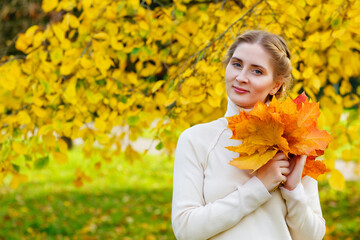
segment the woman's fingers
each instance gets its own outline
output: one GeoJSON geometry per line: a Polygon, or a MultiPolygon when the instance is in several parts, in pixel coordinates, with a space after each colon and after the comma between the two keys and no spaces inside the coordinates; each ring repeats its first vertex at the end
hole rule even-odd
{"type": "Polygon", "coordinates": [[[282,160],[287,160],[288,159],[284,153],[280,152],[278,152],[273,158],[273,160],[277,161],[282,160]]]}
{"type": "Polygon", "coordinates": [[[284,153],[280,152],[278,152],[270,161],[260,168],[258,170],[256,174],[257,177],[263,182],[265,186],[269,191],[273,189],[278,187],[281,184],[285,184],[288,180],[290,174],[291,176],[291,170],[290,168],[291,164],[288,159],[288,158],[284,153]]]}
{"type": "Polygon", "coordinates": [[[280,175],[282,175],[286,176],[290,173],[290,169],[289,168],[290,164],[288,160],[279,160],[273,159],[269,161],[268,164],[271,165],[275,172],[276,172],[280,175]]]}
{"type": "Polygon", "coordinates": [[[280,173],[285,176],[286,176],[290,173],[290,169],[288,168],[280,168],[280,173]]]}
{"type": "Polygon", "coordinates": [[[295,156],[289,161],[292,163],[289,168],[290,172],[287,176],[287,181],[284,187],[289,190],[293,190],[301,181],[302,174],[303,170],[306,160],[307,156],[303,155],[301,156],[295,156]]]}
{"type": "Polygon", "coordinates": [[[288,160],[280,160],[279,162],[278,160],[279,167],[287,168],[291,165],[290,164],[288,160]]]}

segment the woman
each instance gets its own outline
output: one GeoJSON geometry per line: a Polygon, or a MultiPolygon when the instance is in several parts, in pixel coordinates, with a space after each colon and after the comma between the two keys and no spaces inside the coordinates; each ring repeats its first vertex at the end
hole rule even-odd
{"type": "MultiPolygon", "coordinates": [[[[227,150],[225,146],[235,146],[240,144],[239,140],[230,139],[233,133],[227,126],[227,118],[221,118],[209,123],[196,125],[183,132],[179,139],[175,156],[173,191],[172,222],[175,235],[179,239],[238,239],[275,240],[298,239],[303,240],[322,239],[325,233],[325,222],[322,216],[317,187],[317,181],[307,176],[301,179],[302,172],[307,156],[297,156],[289,160],[282,152],[277,153],[274,158],[254,173],[250,171],[237,169],[229,164],[232,159],[237,157],[237,153],[227,150]]],[[[225,78],[228,97],[228,107],[225,117],[238,114],[240,108],[247,110],[252,109],[257,101],[267,102],[273,97],[279,97],[285,94],[291,83],[291,72],[290,53],[284,40],[279,36],[263,31],[250,31],[238,37],[229,49],[225,61],[226,67],[225,78]]]]}

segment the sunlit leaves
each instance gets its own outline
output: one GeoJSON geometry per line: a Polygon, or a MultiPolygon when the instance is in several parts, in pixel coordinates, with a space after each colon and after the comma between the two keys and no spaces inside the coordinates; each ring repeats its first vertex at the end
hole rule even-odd
{"type": "Polygon", "coordinates": [[[31,121],[31,119],[27,112],[23,111],[20,111],[17,116],[18,120],[19,123],[22,124],[29,124],[31,121]]]}
{"type": "Polygon", "coordinates": [[[226,99],[222,61],[227,49],[237,35],[248,29],[264,29],[283,35],[288,42],[292,53],[293,75],[296,81],[291,97],[304,90],[311,99],[319,101],[324,117],[320,117],[319,124],[330,132],[338,141],[329,147],[333,151],[340,147],[355,149],[360,143],[347,135],[351,134],[344,125],[353,126],[354,118],[343,114],[344,109],[357,107],[360,100],[355,88],[360,74],[359,13],[360,5],[358,1],[283,1],[242,1],[242,5],[232,1],[217,1],[200,4],[190,4],[188,0],[178,1],[159,7],[153,7],[152,1],[121,1],[99,0],[86,1],[66,0],[44,0],[41,8],[46,12],[56,11],[61,18],[43,27],[33,26],[18,35],[15,47],[25,54],[24,58],[5,57],[0,68],[0,115],[3,128],[0,138],[1,150],[5,162],[9,162],[23,151],[16,143],[26,146],[27,154],[33,154],[33,160],[52,155],[59,163],[66,162],[65,149],[59,137],[82,138],[84,154],[89,157],[97,143],[107,151],[114,142],[121,142],[121,150],[127,150],[128,157],[134,159],[140,157],[128,144],[142,135],[146,128],[154,128],[155,137],[163,143],[162,148],[172,151],[175,147],[178,134],[187,127],[202,122],[207,122],[222,116],[226,107],[226,99]],[[28,136],[35,136],[30,142],[28,136]]]}
{"type": "Polygon", "coordinates": [[[52,155],[57,163],[62,164],[66,163],[68,160],[68,155],[67,157],[66,153],[58,152],[54,151],[53,153],[52,151],[52,155]]]}
{"type": "Polygon", "coordinates": [[[49,157],[47,155],[46,157],[42,157],[37,159],[34,163],[34,165],[35,169],[39,169],[43,168],[48,165],[49,161],[49,157]]]}
{"type": "Polygon", "coordinates": [[[42,8],[44,11],[45,12],[49,12],[53,10],[57,7],[58,3],[58,0],[43,0],[42,4],[42,8]]]}
{"type": "Polygon", "coordinates": [[[18,184],[24,183],[28,181],[28,177],[26,175],[15,173],[12,174],[12,179],[10,185],[11,188],[15,189],[20,185],[18,184]]]}
{"type": "Polygon", "coordinates": [[[332,188],[338,190],[343,190],[345,186],[345,180],[341,173],[341,172],[337,171],[339,170],[333,169],[330,175],[329,182],[329,183],[332,188]]]}
{"type": "Polygon", "coordinates": [[[20,33],[16,42],[16,45],[15,45],[17,49],[22,51],[26,53],[27,51],[28,53],[28,49],[33,43],[35,34],[38,29],[38,25],[37,27],[36,25],[31,27],[24,33],[20,33]]]}
{"type": "Polygon", "coordinates": [[[85,174],[86,173],[81,170],[82,169],[77,169],[75,175],[76,175],[76,179],[73,181],[75,182],[73,182],[76,187],[80,187],[84,185],[84,181],[87,182],[93,181],[92,180],[92,178],[85,174]]]}
{"type": "Polygon", "coordinates": [[[24,155],[25,154],[27,153],[27,147],[23,144],[19,142],[13,142],[12,144],[12,148],[15,153],[24,155]]]}

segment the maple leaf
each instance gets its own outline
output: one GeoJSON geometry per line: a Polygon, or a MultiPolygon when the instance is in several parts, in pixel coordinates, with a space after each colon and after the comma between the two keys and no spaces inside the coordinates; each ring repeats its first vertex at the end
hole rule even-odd
{"type": "Polygon", "coordinates": [[[297,109],[300,109],[302,105],[302,103],[306,103],[304,102],[308,101],[308,99],[305,93],[306,92],[302,92],[301,94],[296,97],[293,101],[297,106],[297,109]]]}
{"type": "Polygon", "coordinates": [[[250,119],[252,117],[256,117],[260,120],[263,121],[267,121],[271,120],[272,116],[270,111],[267,111],[267,109],[269,109],[267,105],[261,102],[258,102],[254,107],[248,114],[250,115],[250,119]]]}
{"type": "Polygon", "coordinates": [[[240,155],[243,154],[251,155],[257,152],[261,152],[261,149],[265,148],[262,146],[264,145],[259,145],[246,142],[243,142],[243,143],[237,146],[232,146],[226,147],[226,149],[239,153],[240,155]]]}
{"type": "Polygon", "coordinates": [[[324,130],[319,130],[314,123],[313,125],[308,128],[299,128],[294,131],[287,137],[292,154],[299,155],[307,155],[318,156],[317,151],[326,149],[328,145],[332,138],[330,134],[329,134],[324,130]]]}
{"type": "Polygon", "coordinates": [[[246,124],[247,126],[247,121],[249,118],[248,114],[244,111],[240,112],[239,111],[239,115],[235,115],[231,117],[227,117],[228,122],[228,126],[233,132],[232,140],[233,139],[241,139],[241,136],[248,134],[247,131],[246,124]]]}
{"type": "Polygon", "coordinates": [[[273,112],[276,112],[283,115],[291,115],[296,114],[297,110],[297,105],[290,98],[286,98],[284,102],[280,102],[275,98],[273,98],[269,105],[269,110],[273,112]]]}
{"type": "Polygon", "coordinates": [[[297,123],[298,127],[301,128],[305,128],[310,126],[317,122],[317,120],[320,115],[319,104],[317,103],[310,103],[306,101],[299,110],[298,114],[297,123]]]}
{"type": "Polygon", "coordinates": [[[232,139],[242,140],[241,145],[225,147],[229,150],[239,153],[239,157],[232,160],[230,164],[241,169],[251,169],[255,171],[272,159],[279,150],[287,156],[290,154],[295,155],[306,155],[314,161],[307,163],[305,173],[315,178],[320,174],[325,172],[326,166],[320,161],[315,162],[314,158],[323,154],[332,138],[330,134],[323,130],[317,129],[317,120],[320,115],[319,103],[310,103],[304,92],[293,100],[287,97],[284,101],[280,102],[274,97],[269,105],[259,102],[257,103],[252,110],[248,112],[242,111],[237,115],[227,118],[229,127],[233,133],[232,139]]]}
{"type": "Polygon", "coordinates": [[[302,175],[303,178],[306,174],[307,175],[311,177],[316,180],[317,180],[318,176],[322,174],[330,171],[322,161],[315,160],[315,158],[313,157],[308,157],[306,161],[302,175]]]}
{"type": "Polygon", "coordinates": [[[259,168],[265,164],[275,156],[278,151],[278,149],[271,149],[262,154],[256,153],[251,155],[241,156],[230,161],[230,164],[240,169],[249,169],[255,171],[259,168]]]}

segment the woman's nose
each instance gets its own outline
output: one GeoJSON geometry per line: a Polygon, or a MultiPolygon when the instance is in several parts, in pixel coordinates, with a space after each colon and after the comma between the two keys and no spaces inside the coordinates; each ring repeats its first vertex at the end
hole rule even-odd
{"type": "Polygon", "coordinates": [[[242,70],[238,72],[236,76],[235,80],[239,82],[246,82],[248,81],[248,77],[246,73],[246,71],[242,70]]]}

